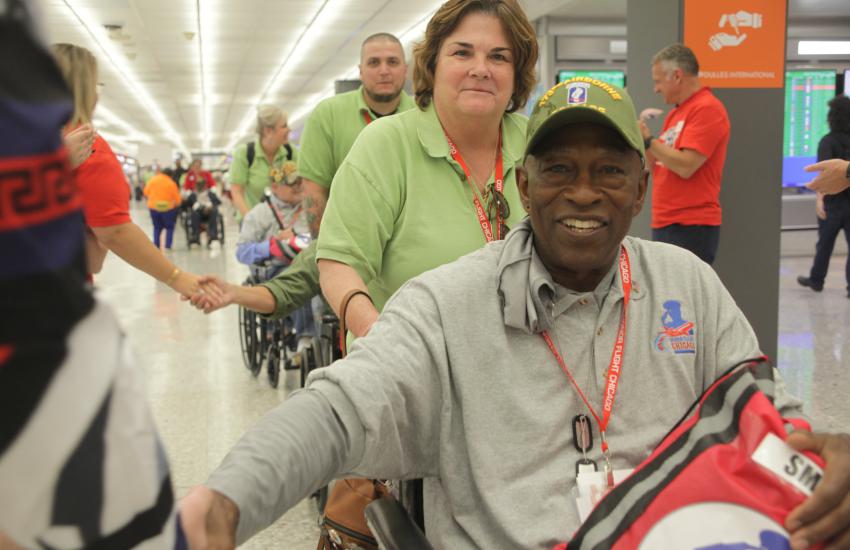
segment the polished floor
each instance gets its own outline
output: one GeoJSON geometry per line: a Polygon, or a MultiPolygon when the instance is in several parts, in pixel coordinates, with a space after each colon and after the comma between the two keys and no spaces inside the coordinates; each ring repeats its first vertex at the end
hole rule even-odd
{"type": "MultiPolygon", "coordinates": [[[[243,365],[239,345],[237,311],[235,306],[206,316],[182,302],[172,291],[111,255],[96,280],[99,296],[114,307],[135,351],[139,366],[145,371],[152,410],[169,456],[179,495],[203,481],[241,434],[263,414],[284,399],[298,384],[297,373],[289,371],[278,389],[271,389],[263,377],[253,379],[243,365]]],[[[822,430],[850,432],[850,410],[846,396],[850,386],[850,302],[844,289],[844,264],[848,250],[844,242],[838,245],[823,293],[816,293],[796,285],[796,275],[807,274],[816,237],[813,231],[783,233],[779,330],[780,335],[778,364],[788,381],[791,391],[805,400],[806,410],[822,430]]],[[[233,283],[244,279],[248,270],[235,260],[236,226],[228,216],[225,245],[222,250],[186,249],[185,236],[178,226],[171,259],[183,269],[199,273],[218,273],[233,283]]],[[[295,550],[314,550],[318,536],[314,503],[308,499],[282,517],[278,522],[242,547],[251,549],[284,548],[295,550]]],[[[137,202],[133,207],[134,220],[148,233],[151,227],[147,211],[137,202]]]]}

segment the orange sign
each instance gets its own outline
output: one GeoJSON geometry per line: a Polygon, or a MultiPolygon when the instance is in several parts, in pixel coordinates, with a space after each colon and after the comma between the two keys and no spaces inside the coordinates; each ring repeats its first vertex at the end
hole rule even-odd
{"type": "Polygon", "coordinates": [[[784,74],[787,4],[786,0],[684,0],[684,43],[693,50],[700,64],[700,78],[704,85],[720,88],[780,88],[784,86],[784,74]]]}

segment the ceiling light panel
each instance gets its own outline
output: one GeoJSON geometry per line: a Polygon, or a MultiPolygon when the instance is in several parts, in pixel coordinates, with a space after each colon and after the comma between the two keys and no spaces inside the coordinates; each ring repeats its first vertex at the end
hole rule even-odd
{"type": "MultiPolygon", "coordinates": [[[[420,40],[427,21],[442,2],[435,1],[420,3],[403,2],[399,0],[371,0],[352,2],[344,9],[344,3],[328,2],[325,9],[342,12],[336,16],[318,14],[313,24],[295,49],[295,53],[281,64],[281,69],[263,100],[278,103],[291,113],[290,125],[298,125],[306,117],[318,101],[333,94],[333,81],[345,77],[357,77],[360,44],[363,39],[376,32],[393,32],[397,35],[403,35],[402,41],[420,40]],[[313,29],[324,29],[313,33],[313,29]],[[399,20],[403,22],[399,30],[399,20]]],[[[254,118],[254,108],[256,104],[252,104],[231,140],[229,148],[247,135],[254,118]]]]}
{"type": "Polygon", "coordinates": [[[146,86],[141,83],[134,68],[130,64],[124,52],[116,45],[102,26],[104,22],[116,20],[119,16],[115,10],[107,10],[101,9],[96,12],[91,8],[91,4],[76,0],[62,0],[78,22],[83,25],[100,50],[94,52],[100,64],[109,63],[120,76],[122,82],[133,94],[140,105],[162,130],[167,139],[183,152],[188,153],[188,149],[180,136],[151,95],[146,86]]]}

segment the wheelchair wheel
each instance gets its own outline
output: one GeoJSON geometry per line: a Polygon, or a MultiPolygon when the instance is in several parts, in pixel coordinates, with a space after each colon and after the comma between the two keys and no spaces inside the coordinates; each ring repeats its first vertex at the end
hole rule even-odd
{"type": "Polygon", "coordinates": [[[223,245],[225,241],[225,237],[224,216],[219,211],[216,217],[217,218],[216,222],[217,228],[217,236],[220,244],[223,245]]]}
{"type": "Polygon", "coordinates": [[[300,386],[301,388],[305,387],[307,377],[310,371],[317,367],[315,365],[316,358],[312,347],[307,347],[301,350],[300,367],[300,386]]]}
{"type": "Polygon", "coordinates": [[[277,343],[273,343],[268,349],[266,356],[266,366],[268,381],[272,388],[277,388],[279,383],[281,365],[284,361],[284,351],[277,343]]]}
{"type": "Polygon", "coordinates": [[[311,497],[315,499],[317,508],[319,514],[323,514],[325,507],[327,503],[329,492],[329,486],[324,486],[312,494],[311,497]]]}
{"type": "Polygon", "coordinates": [[[270,346],[268,326],[268,321],[264,320],[254,313],[252,317],[253,319],[252,332],[254,345],[251,351],[251,366],[249,367],[253,376],[257,376],[262,368],[264,361],[266,357],[266,353],[270,346]]]}
{"type": "Polygon", "coordinates": [[[183,228],[186,237],[187,249],[191,249],[192,244],[196,240],[192,230],[191,218],[189,210],[182,209],[180,213],[180,222],[183,228]]]}
{"type": "Polygon", "coordinates": [[[255,313],[240,306],[238,310],[239,326],[240,342],[243,361],[246,368],[252,370],[253,355],[255,331],[253,326],[256,315],[255,313]]]}

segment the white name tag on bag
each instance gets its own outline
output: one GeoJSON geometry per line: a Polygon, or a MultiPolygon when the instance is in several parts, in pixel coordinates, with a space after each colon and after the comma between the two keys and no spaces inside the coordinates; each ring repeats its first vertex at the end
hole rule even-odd
{"type": "Polygon", "coordinates": [[[752,459],[759,464],[809,497],[823,477],[823,469],[803,454],[795,450],[779,437],[772,433],[768,433],[753,454],[752,459]]]}
{"type": "MultiPolygon", "coordinates": [[[[576,478],[576,489],[577,495],[576,499],[577,507],[581,522],[585,521],[595,506],[610,490],[608,486],[604,471],[581,471],[576,478]]],[[[620,483],[633,472],[633,469],[615,469],[613,472],[615,485],[620,483]]]]}

